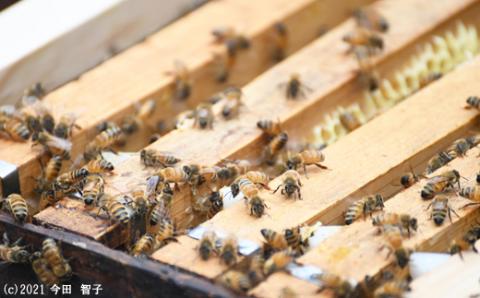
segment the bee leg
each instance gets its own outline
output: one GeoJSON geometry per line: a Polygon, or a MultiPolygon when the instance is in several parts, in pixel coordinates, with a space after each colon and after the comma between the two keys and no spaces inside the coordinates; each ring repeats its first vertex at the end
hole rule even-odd
{"type": "MultiPolygon", "coordinates": [[[[275,193],[279,190],[278,189],[283,185],[282,184],[278,185],[278,187],[272,192],[275,193]]],[[[282,193],[283,195],[283,192],[282,193]]]]}
{"type": "Polygon", "coordinates": [[[3,235],[3,243],[7,246],[9,246],[10,242],[10,241],[6,232],[4,232],[3,235]]]}
{"type": "Polygon", "coordinates": [[[297,192],[298,194],[299,200],[303,200],[301,193],[300,188],[297,188],[297,192]]]}
{"type": "Polygon", "coordinates": [[[459,219],[460,217],[456,211],[454,209],[449,207],[450,211],[451,210],[459,219]]]}
{"type": "Polygon", "coordinates": [[[180,191],[180,189],[178,183],[175,182],[174,184],[174,188],[176,191],[180,191]]]}
{"type": "Polygon", "coordinates": [[[315,165],[320,168],[325,169],[329,169],[329,168],[325,166],[318,163],[315,164],[315,165]]]}
{"type": "Polygon", "coordinates": [[[432,205],[432,203],[430,203],[425,210],[425,211],[429,209],[432,205]]]}
{"type": "Polygon", "coordinates": [[[306,166],[307,165],[303,164],[304,172],[307,179],[309,179],[306,166]]]}
{"type": "Polygon", "coordinates": [[[475,205],[479,205],[480,203],[476,202],[471,202],[473,203],[469,203],[465,204],[462,208],[461,206],[461,209],[464,209],[469,206],[475,205]]]}
{"type": "MultiPolygon", "coordinates": [[[[20,238],[19,238],[14,242],[10,245],[12,246],[18,246],[21,242],[23,240],[21,236],[20,238]]],[[[21,247],[24,248],[26,247],[21,247]]]]}

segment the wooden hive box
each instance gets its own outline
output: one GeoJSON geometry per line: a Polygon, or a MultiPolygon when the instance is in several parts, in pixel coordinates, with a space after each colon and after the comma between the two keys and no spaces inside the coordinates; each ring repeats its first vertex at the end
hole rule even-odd
{"type": "MultiPolygon", "coordinates": [[[[157,233],[142,217],[134,217],[125,225],[87,209],[81,198],[64,197],[41,211],[35,181],[42,171],[39,161],[48,158],[30,142],[14,142],[5,137],[0,138],[0,198],[19,192],[29,203],[31,220],[23,224],[16,223],[8,212],[0,213],[0,232],[6,232],[11,239],[22,238],[32,251],[41,248],[42,241],[48,237],[60,242],[63,254],[70,260],[75,276],[100,283],[115,296],[133,297],[214,296],[286,297],[290,289],[298,297],[335,296],[334,290],[318,292],[319,285],[311,277],[302,279],[297,270],[307,268],[336,274],[357,284],[364,282],[366,275],[376,282],[384,271],[394,267],[395,259],[378,250],[384,243],[368,219],[344,226],[344,213],[354,202],[366,195],[380,193],[386,199],[384,212],[405,213],[417,218],[418,230],[401,245],[418,252],[447,252],[450,244],[479,222],[478,207],[460,208],[468,202],[458,191],[447,193],[451,207],[459,214],[437,227],[426,210],[431,201],[421,200],[420,193],[427,182],[424,178],[406,190],[398,184],[400,176],[411,171],[423,172],[429,160],[456,140],[478,131],[478,110],[464,108],[467,97],[480,95],[480,35],[480,0],[407,0],[403,1],[383,0],[297,0],[267,0],[257,1],[225,0],[207,2],[169,25],[164,25],[205,1],[178,1],[178,6],[166,1],[144,1],[133,9],[130,1],[113,1],[104,7],[77,4],[91,12],[74,24],[65,24],[66,29],[22,49],[22,54],[0,63],[0,104],[15,102],[23,90],[36,82],[44,82],[48,92],[42,100],[57,120],[62,114],[75,113],[79,128],[73,131],[71,159],[62,169],[68,171],[98,132],[97,126],[106,121],[118,122],[134,113],[139,105],[152,100],[156,103],[155,111],[139,130],[126,138],[126,144],[115,148],[119,153],[113,174],[105,176],[105,193],[121,197],[146,187],[146,181],[160,169],[144,166],[140,161],[140,150],[151,149],[172,153],[184,165],[197,164],[206,167],[221,167],[232,160],[250,160],[253,169],[268,172],[272,179],[267,185],[274,190],[284,181],[278,171],[259,162],[269,140],[256,125],[258,120],[269,119],[279,122],[282,130],[287,133],[289,150],[294,151],[308,143],[322,149],[328,169],[308,167],[308,178],[300,168],[302,200],[286,199],[278,192],[262,189],[259,194],[266,206],[266,214],[258,218],[252,217],[243,203],[226,192],[223,201],[224,209],[212,216],[192,217],[192,202],[211,193],[204,183],[194,197],[190,184],[184,183],[175,189],[169,212],[179,233],[175,241],[162,246],[143,259],[128,254],[132,244],[144,232],[157,233]],[[244,270],[252,253],[263,245],[262,229],[280,230],[319,223],[335,232],[311,247],[286,269],[270,274],[243,292],[235,292],[218,282],[232,270],[244,270]],[[361,82],[358,63],[342,38],[357,27],[351,15],[354,10],[367,5],[389,20],[389,30],[381,35],[385,48],[369,61],[379,79],[377,89],[368,91],[361,82]],[[196,107],[229,86],[241,87],[242,101],[238,117],[230,120],[221,119],[222,100],[212,106],[216,114],[212,129],[172,128],[177,115],[196,107]],[[198,232],[204,230],[236,235],[241,247],[237,265],[227,266],[214,257],[204,262],[198,255],[198,232]],[[220,26],[230,26],[249,40],[249,48],[229,54],[224,44],[215,43],[210,31],[220,26]],[[187,67],[191,93],[185,101],[175,97],[174,61],[180,61],[187,67]],[[282,86],[296,72],[307,87],[302,98],[287,100],[282,86]],[[85,35],[98,36],[98,40],[80,45],[85,48],[74,64],[72,41],[80,40],[85,35]],[[341,115],[348,111],[362,124],[352,132],[342,121],[341,115]],[[276,62],[273,56],[280,44],[285,44],[283,60],[276,62]],[[218,70],[227,70],[226,81],[218,81],[218,70]],[[154,9],[164,9],[165,16],[157,20],[154,9]],[[278,27],[286,28],[286,39],[279,36],[278,27]],[[439,79],[426,83],[425,78],[440,74],[439,79]],[[101,62],[107,50],[116,52],[101,62]],[[155,131],[158,135],[154,143],[149,140],[155,131]]],[[[477,294],[480,271],[473,269],[479,261],[477,256],[466,254],[465,263],[453,255],[441,269],[413,279],[410,296],[424,297],[435,281],[437,296],[447,297],[465,280],[461,293],[477,294]]],[[[460,181],[462,186],[475,183],[480,149],[474,148],[428,176],[456,168],[465,179],[460,181]]],[[[27,11],[34,1],[25,0],[0,13],[0,24],[24,19],[9,9],[27,11]]],[[[0,272],[8,274],[16,264],[10,264],[0,272]]],[[[0,285],[8,280],[0,275],[0,285]]]]}

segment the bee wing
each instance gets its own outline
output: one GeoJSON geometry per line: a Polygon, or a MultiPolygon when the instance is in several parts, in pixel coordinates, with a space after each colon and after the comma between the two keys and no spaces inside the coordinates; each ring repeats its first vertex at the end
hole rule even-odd
{"type": "Polygon", "coordinates": [[[50,136],[50,139],[46,142],[47,146],[49,146],[61,148],[65,150],[66,151],[70,151],[72,146],[72,143],[68,140],[64,139],[54,136],[50,136]]]}
{"type": "Polygon", "coordinates": [[[440,176],[435,176],[429,179],[428,179],[427,183],[432,183],[434,184],[444,182],[449,180],[449,178],[448,177],[439,175],[440,176]]]}

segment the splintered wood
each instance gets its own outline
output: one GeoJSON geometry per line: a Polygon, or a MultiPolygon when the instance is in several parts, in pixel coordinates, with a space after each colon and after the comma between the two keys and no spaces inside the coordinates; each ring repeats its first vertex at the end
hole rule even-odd
{"type": "MultiPolygon", "coordinates": [[[[379,250],[386,241],[380,236],[376,236],[376,227],[372,226],[371,220],[367,218],[366,220],[361,220],[343,228],[336,234],[322,242],[319,247],[313,249],[297,260],[299,263],[317,266],[323,270],[340,275],[345,278],[352,278],[358,282],[362,282],[367,275],[375,276],[395,261],[393,257],[387,258],[387,252],[379,250]]],[[[436,226],[431,217],[431,210],[426,210],[432,200],[424,200],[420,197],[420,193],[427,181],[423,180],[396,195],[385,203],[384,212],[406,213],[418,219],[418,230],[408,239],[404,239],[404,246],[413,250],[446,252],[452,240],[466,231],[475,223],[480,214],[478,206],[463,208],[470,201],[457,195],[453,192],[448,193],[450,207],[458,213],[459,217],[452,214],[451,222],[447,216],[442,226],[436,226]]],[[[444,171],[454,169],[460,172],[468,181],[462,182],[462,186],[475,182],[480,150],[476,148],[469,150],[466,157],[454,159],[451,163],[432,174],[437,175],[444,171]]],[[[287,284],[291,287],[296,289],[305,282],[296,283],[296,278],[283,274],[277,277],[273,276],[267,280],[251,292],[254,296],[269,297],[278,297],[279,293],[272,290],[278,287],[272,282],[280,284],[287,284]]]]}
{"type": "MultiPolygon", "coordinates": [[[[78,80],[71,82],[47,95],[44,101],[56,117],[66,113],[73,113],[78,116],[77,123],[82,129],[73,135],[73,158],[78,154],[97,132],[95,128],[100,122],[108,120],[116,121],[134,112],[134,104],[155,98],[158,107],[149,124],[153,126],[160,120],[168,122],[179,112],[204,100],[215,92],[225,88],[226,84],[219,84],[215,79],[215,72],[218,62],[213,56],[217,51],[223,61],[226,54],[225,48],[215,44],[210,32],[216,27],[231,26],[249,39],[251,43],[250,50],[239,53],[235,65],[231,70],[228,85],[242,86],[273,64],[271,54],[273,49],[274,25],[280,21],[292,32],[299,32],[303,34],[290,34],[286,52],[288,56],[315,38],[322,26],[334,26],[348,17],[350,11],[357,7],[372,2],[372,0],[356,0],[339,3],[333,0],[324,1],[308,0],[293,1],[281,0],[271,0],[256,2],[237,0],[211,2],[148,38],[143,42],[119,54],[93,69],[83,74],[78,80]],[[182,61],[187,67],[192,85],[191,96],[185,101],[174,100],[171,95],[175,77],[168,73],[174,70],[175,61],[182,61]],[[334,13],[328,8],[334,4],[336,8],[334,13]]],[[[24,144],[2,139],[0,141],[0,155],[2,159],[18,166],[22,195],[30,195],[35,183],[27,176],[36,176],[40,171],[37,161],[40,152],[31,149],[30,143],[24,144]]],[[[130,142],[136,150],[148,144],[149,134],[145,131],[146,135],[140,133],[130,142]]]]}
{"type": "MultiPolygon", "coordinates": [[[[328,147],[324,151],[326,158],[325,164],[332,170],[310,169],[309,180],[303,177],[302,200],[286,200],[281,196],[265,192],[261,194],[269,208],[266,216],[256,220],[249,216],[243,204],[237,204],[221,212],[203,225],[209,228],[235,234],[240,238],[253,240],[259,243],[263,240],[259,231],[263,228],[282,229],[305,223],[312,223],[319,220],[325,224],[336,224],[343,223],[343,213],[352,202],[364,195],[379,192],[387,196],[400,188],[393,188],[391,184],[398,183],[401,175],[409,170],[409,165],[424,165],[433,155],[472,129],[478,120],[478,112],[464,109],[466,99],[469,95],[480,93],[480,88],[474,84],[467,84],[480,78],[480,73],[476,70],[480,65],[480,57],[468,64],[463,66],[432,86],[414,95],[387,112],[368,123],[338,142],[328,147]],[[451,95],[450,90],[456,90],[455,97],[451,95]],[[375,147],[371,144],[383,144],[375,147]]],[[[156,252],[153,257],[161,261],[183,267],[203,275],[214,277],[226,268],[210,260],[208,268],[200,264],[192,247],[190,258],[178,257],[176,246],[172,244],[156,252]]],[[[281,181],[281,177],[270,182],[270,187],[275,188],[281,181]]]]}

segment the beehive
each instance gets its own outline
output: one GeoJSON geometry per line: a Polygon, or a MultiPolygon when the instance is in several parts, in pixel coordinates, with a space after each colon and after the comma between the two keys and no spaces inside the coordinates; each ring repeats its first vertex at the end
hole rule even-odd
{"type": "MultiPolygon", "coordinates": [[[[106,192],[113,194],[127,193],[145,182],[155,171],[140,164],[138,151],[145,148],[171,152],[185,164],[197,164],[212,167],[234,159],[258,160],[268,141],[255,124],[260,119],[278,120],[292,143],[308,142],[324,148],[326,170],[310,168],[308,180],[302,173],[302,200],[287,200],[264,189],[260,194],[268,207],[265,215],[258,219],[250,216],[242,202],[234,204],[207,220],[196,219],[193,224],[219,232],[235,234],[241,242],[259,246],[263,240],[260,230],[264,228],[279,230],[303,224],[343,225],[343,213],[353,201],[367,194],[380,193],[387,199],[385,211],[409,214],[418,218],[418,232],[405,242],[406,247],[420,251],[446,252],[452,240],[466,232],[480,215],[475,207],[460,209],[467,201],[455,193],[449,194],[451,207],[460,215],[438,227],[434,225],[425,209],[430,202],[421,200],[419,193],[425,184],[424,180],[405,190],[396,184],[402,174],[411,170],[421,173],[430,158],[457,139],[477,130],[478,110],[464,109],[466,97],[480,95],[479,25],[480,4],[477,0],[437,1],[417,0],[395,1],[266,0],[258,1],[224,0],[207,3],[131,47],[89,70],[78,67],[79,77],[48,93],[43,101],[51,107],[55,116],[71,112],[78,113],[77,124],[82,128],[74,131],[72,157],[77,157],[96,134],[96,126],[104,121],[118,121],[135,111],[135,104],[154,99],[158,105],[149,123],[161,121],[168,126],[178,114],[197,105],[228,86],[242,87],[243,105],[238,118],[227,121],[218,118],[210,131],[188,128],[168,131],[152,144],[147,144],[152,131],[144,129],[129,137],[123,151],[133,152],[116,165],[114,174],[106,178],[106,192]],[[391,26],[383,36],[385,49],[373,59],[374,68],[381,79],[378,90],[368,93],[358,81],[358,65],[341,38],[356,26],[350,15],[354,8],[370,6],[385,16],[391,26]],[[219,84],[214,73],[228,57],[225,47],[213,43],[210,31],[217,26],[232,26],[250,40],[249,50],[239,51],[227,81],[219,84]],[[192,93],[186,102],[172,99],[174,77],[170,74],[176,61],[181,61],[187,66],[192,84],[192,93]],[[279,84],[288,80],[292,73],[298,73],[310,90],[300,99],[287,101],[279,84]],[[285,59],[277,63],[272,59],[276,37],[275,25],[280,23],[287,27],[288,39],[285,59]],[[362,126],[350,132],[342,123],[339,115],[348,110],[359,118],[362,126]],[[442,73],[442,78],[421,87],[422,78],[433,73],[442,73]]],[[[215,258],[203,262],[196,251],[199,241],[187,233],[154,252],[150,258],[140,259],[128,255],[125,248],[130,245],[132,225],[113,224],[109,219],[95,217],[85,210],[82,200],[64,198],[54,206],[33,214],[33,222],[20,225],[15,223],[8,214],[0,214],[0,229],[15,238],[21,236],[36,248],[46,236],[61,241],[65,256],[71,259],[75,274],[115,287],[126,296],[233,296],[240,295],[218,284],[217,279],[230,269],[215,258]]],[[[342,228],[295,261],[302,266],[311,266],[360,282],[368,275],[374,278],[395,261],[377,250],[381,243],[368,219],[342,228]]],[[[35,184],[31,178],[40,175],[39,151],[31,148],[31,143],[20,143],[1,138],[0,143],[0,162],[5,172],[0,190],[3,197],[12,191],[20,192],[35,209],[39,202],[33,195],[35,184]]],[[[288,272],[276,272],[243,294],[259,297],[282,297],[286,285],[300,297],[332,295],[328,292],[317,293],[318,285],[302,280],[288,272]]],[[[187,210],[191,204],[191,191],[183,185],[174,195],[171,212],[180,231],[192,226],[187,210]]],[[[473,148],[462,158],[456,158],[438,172],[455,168],[472,183],[477,172],[478,149],[473,148]]],[[[13,64],[2,69],[5,88],[19,91],[18,75],[13,64]]],[[[421,297],[438,277],[414,280],[412,295],[421,297]]],[[[446,269],[451,275],[455,267],[466,273],[454,273],[464,277],[479,259],[469,255],[472,265],[452,261],[446,269]]],[[[437,297],[458,286],[458,280],[448,279],[436,284],[437,297]]],[[[59,85],[58,78],[46,78],[40,73],[22,86],[45,80],[50,89],[59,85]]],[[[465,293],[474,294],[479,288],[466,282],[465,293]]],[[[268,183],[274,190],[281,181],[280,176],[268,183]]],[[[36,58],[24,57],[27,64],[42,57],[41,51],[36,58]]],[[[63,77],[62,84],[73,77],[70,73],[63,77]]],[[[467,279],[477,278],[474,272],[467,279]]]]}

